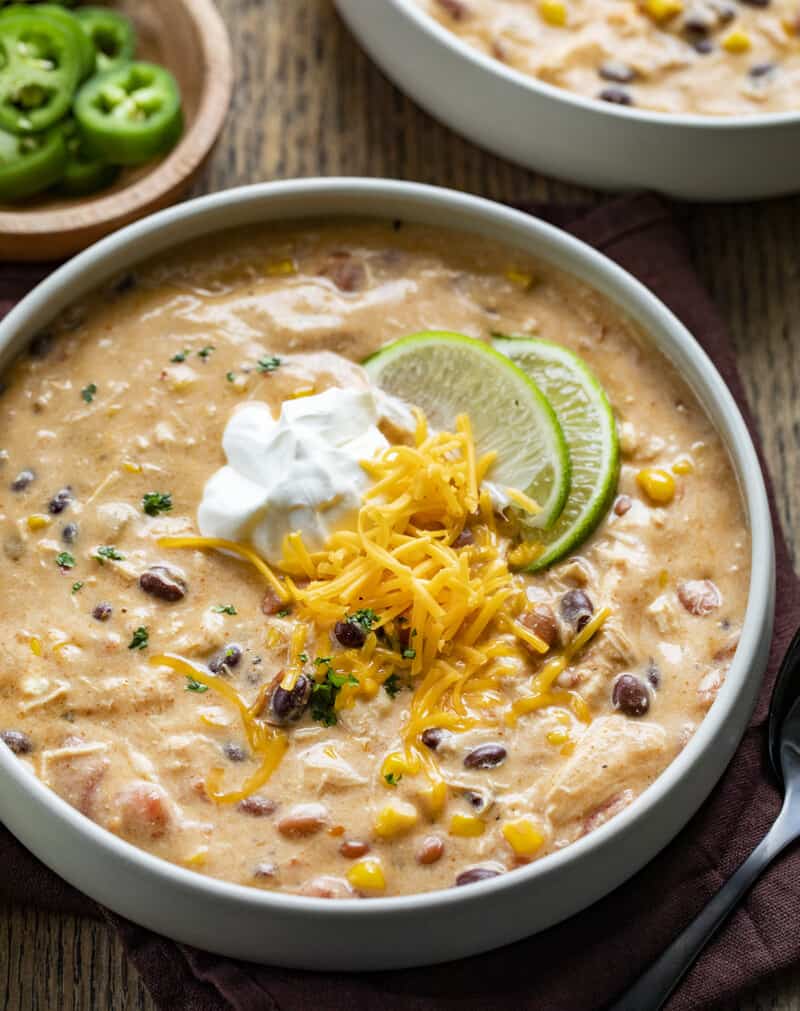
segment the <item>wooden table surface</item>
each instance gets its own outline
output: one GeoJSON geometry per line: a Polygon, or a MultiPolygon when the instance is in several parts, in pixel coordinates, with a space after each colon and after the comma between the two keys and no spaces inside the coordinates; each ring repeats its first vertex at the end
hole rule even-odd
{"type": "MultiPolygon", "coordinates": [[[[495,158],[437,124],[400,93],[373,67],[338,19],[329,0],[217,0],[233,39],[238,78],[229,123],[197,190],[201,192],[267,179],[336,174],[394,177],[445,185],[499,200],[522,199],[599,200],[599,195],[535,175],[495,158]]],[[[688,221],[695,264],[728,321],[749,399],[755,410],[778,495],[781,516],[797,564],[800,536],[795,510],[800,508],[800,205],[799,197],[743,206],[700,206],[691,208],[688,221]]],[[[0,919],[0,1010],[5,1011],[135,1011],[152,1011],[153,1003],[115,938],[99,923],[22,908],[7,908],[0,919]]],[[[800,966],[744,995],[733,1006],[737,1011],[800,1010],[800,966]]]]}

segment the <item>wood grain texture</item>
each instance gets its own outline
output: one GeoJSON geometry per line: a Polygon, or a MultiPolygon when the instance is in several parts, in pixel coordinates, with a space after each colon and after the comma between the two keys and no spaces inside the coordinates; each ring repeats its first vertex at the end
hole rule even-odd
{"type": "MultiPolygon", "coordinates": [[[[217,0],[232,37],[237,74],[232,111],[221,142],[195,191],[201,192],[249,182],[286,177],[343,174],[397,177],[446,185],[501,200],[542,199],[597,201],[598,195],[534,175],[488,155],[437,124],[391,86],[369,62],[338,21],[329,0],[217,0]]],[[[800,197],[747,206],[694,207],[687,211],[694,263],[729,322],[746,388],[757,418],[776,487],[782,520],[797,563],[800,543],[800,349],[800,197]]],[[[100,924],[23,909],[0,910],[0,1009],[7,1011],[153,1011],[153,1005],[116,941],[100,924]]],[[[728,1011],[800,1011],[800,966],[742,996],[728,1011]]]]}

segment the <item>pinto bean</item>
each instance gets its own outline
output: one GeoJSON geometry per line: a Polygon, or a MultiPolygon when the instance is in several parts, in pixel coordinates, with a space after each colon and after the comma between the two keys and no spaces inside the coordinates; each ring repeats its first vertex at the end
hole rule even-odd
{"type": "Polygon", "coordinates": [[[254,817],[264,817],[272,815],[275,811],[277,807],[276,802],[269,798],[262,795],[255,794],[245,798],[238,803],[237,808],[241,812],[254,817]]]}
{"type": "Polygon", "coordinates": [[[290,810],[277,824],[278,831],[285,836],[293,838],[311,835],[321,830],[329,821],[329,813],[327,808],[324,804],[313,802],[293,806],[290,810]]]}
{"type": "Polygon", "coordinates": [[[350,293],[361,291],[366,287],[368,278],[366,267],[362,261],[352,256],[348,251],[333,252],[320,273],[327,277],[343,292],[350,293]]]}
{"type": "Polygon", "coordinates": [[[442,857],[444,850],[444,842],[438,835],[430,835],[423,839],[416,853],[416,859],[419,864],[424,865],[429,865],[435,863],[442,857]]]}
{"type": "Polygon", "coordinates": [[[181,574],[164,565],[154,565],[140,575],[139,582],[140,588],[146,593],[168,602],[175,602],[180,600],[186,595],[187,585],[181,574]]]}
{"type": "Polygon", "coordinates": [[[157,839],[164,836],[170,826],[172,819],[166,791],[159,785],[142,781],[132,783],[121,792],[117,797],[121,815],[121,826],[125,835],[140,838],[157,839]]]}
{"type": "Polygon", "coordinates": [[[48,505],[48,510],[50,514],[56,515],[61,513],[69,506],[73,499],[72,489],[68,486],[58,491],[51,499],[48,505]]]}
{"type": "Polygon", "coordinates": [[[613,509],[614,513],[618,516],[623,516],[632,508],[632,500],[630,496],[623,494],[624,495],[619,495],[615,501],[613,509]]]}
{"type": "Polygon", "coordinates": [[[15,730],[4,730],[0,732],[0,739],[14,754],[19,755],[28,754],[33,751],[33,743],[30,737],[23,732],[15,730]]]}
{"type": "Polygon", "coordinates": [[[267,721],[273,725],[283,726],[289,723],[298,721],[302,716],[308,704],[313,687],[312,679],[303,674],[299,676],[294,686],[290,691],[281,687],[280,682],[284,676],[281,671],[273,681],[267,709],[267,721]]]}
{"type": "Polygon", "coordinates": [[[10,485],[11,490],[15,492],[21,492],[27,490],[37,476],[32,469],[26,469],[21,471],[10,485]]]}
{"type": "Polygon", "coordinates": [[[348,649],[353,648],[362,648],[366,639],[366,633],[362,627],[355,622],[347,621],[339,621],[334,624],[333,632],[336,642],[344,648],[348,649]]]}
{"type": "Polygon", "coordinates": [[[482,867],[474,867],[460,873],[456,878],[456,886],[462,886],[467,885],[492,878],[500,875],[499,871],[490,868],[482,867]]]}
{"type": "Polygon", "coordinates": [[[558,625],[556,617],[551,607],[544,603],[538,603],[533,606],[531,610],[522,614],[519,619],[520,623],[531,631],[549,646],[553,645],[558,636],[558,625]]]}
{"type": "Polygon", "coordinates": [[[356,896],[350,884],[344,879],[330,875],[320,875],[304,883],[298,890],[298,894],[310,897],[331,899],[352,898],[356,896]]]}
{"type": "Polygon", "coordinates": [[[646,714],[650,706],[650,696],[646,685],[635,675],[626,673],[621,675],[615,680],[612,691],[612,704],[627,716],[638,717],[646,714]]]}
{"type": "Polygon", "coordinates": [[[689,580],[678,584],[677,594],[681,603],[690,614],[697,616],[706,616],[720,606],[722,602],[722,596],[716,585],[710,580],[689,580]]]}
{"type": "Polygon", "coordinates": [[[267,616],[273,616],[282,610],[285,609],[286,605],[272,588],[268,588],[262,600],[261,609],[263,614],[267,616]]]}
{"type": "Polygon", "coordinates": [[[563,619],[574,627],[576,633],[580,632],[588,623],[594,611],[593,605],[588,595],[581,589],[573,589],[564,594],[560,603],[560,612],[563,619]]]}
{"type": "Polygon", "coordinates": [[[363,856],[370,851],[370,845],[364,841],[356,840],[345,840],[340,844],[339,851],[341,855],[349,859],[355,859],[363,856]]]}
{"type": "Polygon", "coordinates": [[[112,605],[107,602],[100,602],[93,608],[92,617],[99,621],[104,622],[110,619],[113,611],[112,605]]]}
{"type": "Polygon", "coordinates": [[[487,769],[496,767],[503,763],[507,757],[507,751],[502,745],[491,743],[490,744],[482,745],[474,749],[468,753],[464,760],[465,767],[473,769],[487,769]]]}

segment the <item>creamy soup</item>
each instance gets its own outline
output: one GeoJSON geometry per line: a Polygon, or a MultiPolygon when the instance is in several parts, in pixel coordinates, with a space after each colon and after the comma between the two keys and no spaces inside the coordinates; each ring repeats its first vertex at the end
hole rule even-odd
{"type": "Polygon", "coordinates": [[[515,69],[578,94],[626,106],[635,106],[667,113],[685,113],[718,116],[764,114],[798,109],[800,78],[800,6],[793,0],[580,0],[416,0],[425,11],[472,46],[515,69]]]}
{"type": "Polygon", "coordinates": [[[507,871],[569,845],[628,806],[686,746],[725,679],[740,633],[748,586],[749,538],[735,476],[720,440],[687,386],[620,313],[589,287],[498,244],[416,225],[353,221],[230,233],[141,267],[71,309],[10,368],[3,400],[0,530],[7,581],[0,609],[0,737],[43,782],[99,825],[158,856],[214,877],[262,888],[323,897],[396,895],[464,884],[507,871]],[[542,573],[525,573],[517,527],[483,494],[457,484],[468,470],[469,432],[425,434],[384,413],[357,432],[340,433],[355,410],[376,410],[374,392],[359,362],[387,342],[431,328],[488,340],[493,332],[540,335],[576,351],[604,385],[616,415],[622,456],[618,486],[594,535],[542,573]],[[336,460],[334,483],[367,456],[352,515],[325,515],[343,506],[355,477],[315,511],[297,505],[318,486],[300,472],[281,493],[282,464],[259,473],[272,505],[252,514],[233,470],[248,467],[248,436],[278,438],[273,418],[299,433],[311,401],[334,406],[290,467],[336,460]],[[386,542],[428,552],[409,582],[398,553],[385,565],[363,555],[361,534],[385,522],[396,526],[386,542]],[[398,519],[399,459],[421,462],[418,502],[409,521],[398,519]],[[271,546],[252,531],[275,518],[312,533],[280,541],[296,552],[276,566],[271,546]],[[244,533],[228,551],[197,537],[238,510],[244,533]],[[408,583],[416,596],[407,610],[390,614],[386,602],[408,583]],[[446,530],[439,528],[432,481],[450,503],[446,530]]]}

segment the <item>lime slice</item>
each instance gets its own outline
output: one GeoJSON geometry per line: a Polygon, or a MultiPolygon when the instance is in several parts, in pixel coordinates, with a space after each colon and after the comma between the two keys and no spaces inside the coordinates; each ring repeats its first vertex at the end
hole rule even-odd
{"type": "Polygon", "coordinates": [[[619,447],[615,419],[605,392],[594,375],[577,355],[563,347],[543,339],[500,338],[494,340],[494,346],[534,380],[554,408],[567,441],[572,465],[572,476],[570,496],[556,524],[536,537],[546,546],[545,552],[529,567],[530,571],[543,569],[571,551],[591,534],[608,508],[616,487],[619,463],[619,447]]]}
{"type": "Polygon", "coordinates": [[[565,439],[552,407],[531,379],[502,355],[480,340],[450,332],[426,332],[397,340],[370,357],[363,363],[373,383],[423,410],[432,426],[450,430],[459,414],[466,413],[470,418],[477,449],[482,453],[497,451],[497,460],[488,475],[494,484],[524,491],[543,508],[530,522],[543,529],[554,524],[564,506],[570,487],[570,464],[565,439]]]}

